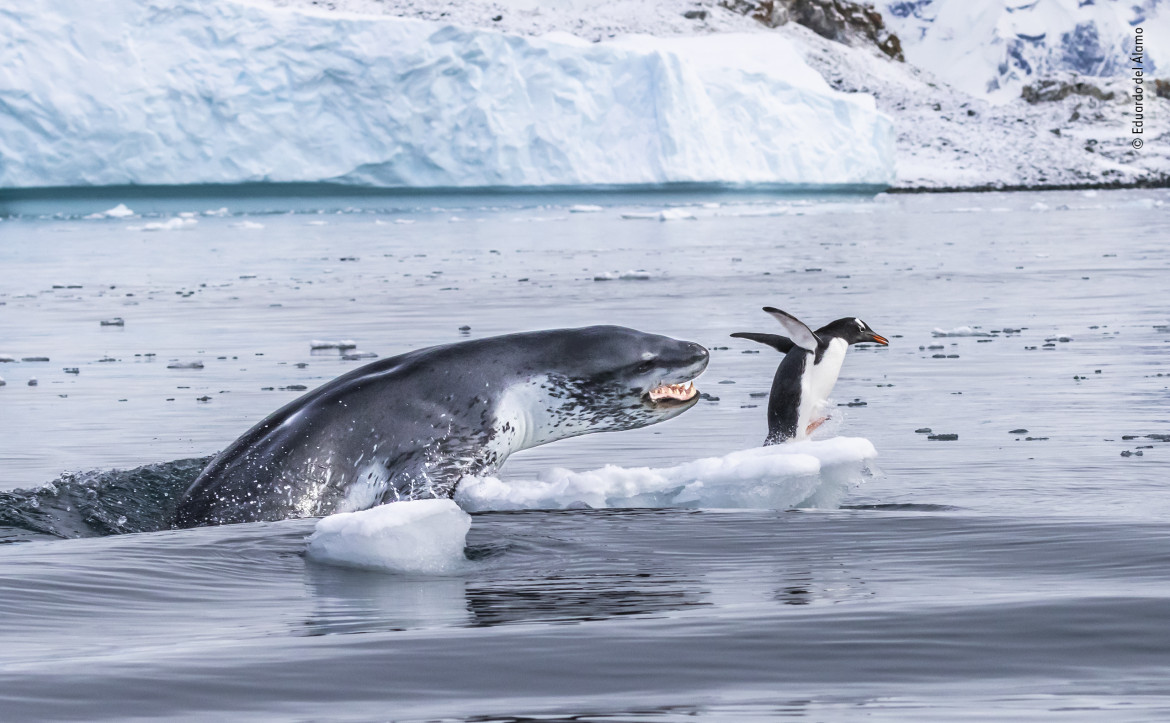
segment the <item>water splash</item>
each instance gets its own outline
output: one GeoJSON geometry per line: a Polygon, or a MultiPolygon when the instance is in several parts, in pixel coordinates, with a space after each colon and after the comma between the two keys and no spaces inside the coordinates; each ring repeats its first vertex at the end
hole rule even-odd
{"type": "Polygon", "coordinates": [[[112,470],[66,473],[54,481],[35,489],[0,491],[0,542],[13,542],[45,537],[70,538],[153,531],[168,528],[179,498],[212,457],[204,457],[147,465],[129,470],[112,470]]]}

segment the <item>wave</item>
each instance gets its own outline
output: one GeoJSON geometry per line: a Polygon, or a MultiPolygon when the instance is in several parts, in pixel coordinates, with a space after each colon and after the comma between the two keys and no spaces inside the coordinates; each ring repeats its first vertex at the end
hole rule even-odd
{"type": "Polygon", "coordinates": [[[73,538],[153,531],[168,528],[179,498],[212,458],[202,457],[147,465],[129,470],[110,470],[68,473],[36,489],[0,491],[0,541],[13,542],[44,537],[73,538]]]}

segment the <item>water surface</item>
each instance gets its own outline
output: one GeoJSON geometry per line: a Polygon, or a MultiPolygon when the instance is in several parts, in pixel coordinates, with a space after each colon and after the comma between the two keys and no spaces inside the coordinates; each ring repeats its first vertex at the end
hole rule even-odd
{"type": "Polygon", "coordinates": [[[702,191],[689,194],[354,197],[119,199],[146,217],[85,219],[118,200],[65,198],[8,203],[0,229],[0,354],[51,361],[0,363],[0,490],[39,487],[59,535],[121,532],[115,498],[140,518],[193,475],[205,458],[299,393],[362,363],[309,350],[310,339],[351,338],[382,357],[426,345],[526,329],[611,322],[697,341],[713,349],[699,388],[716,398],[661,426],[559,442],[514,456],[500,476],[527,479],[551,467],[664,466],[753,446],[764,437],[766,394],[778,358],[771,350],[727,337],[731,331],[775,331],[760,306],[776,305],[815,325],[857,314],[892,342],[889,348],[853,348],[836,389],[834,433],[869,438],[879,451],[878,474],[852,489],[840,510],[574,510],[476,514],[469,541],[470,573],[429,579],[343,570],[307,563],[301,554],[312,520],[58,540],[28,521],[27,493],[9,493],[0,557],[0,719],[121,717],[466,720],[578,716],[575,720],[983,719],[1159,720],[1170,714],[1167,445],[1170,429],[1169,206],[1165,191],[905,196],[740,196],[702,191]],[[179,230],[145,230],[183,217],[195,213],[179,230]],[[693,220],[649,220],[664,209],[693,220]],[[168,369],[168,363],[196,361],[203,369],[168,369]],[[132,475],[108,470],[164,463],[132,475]]]}

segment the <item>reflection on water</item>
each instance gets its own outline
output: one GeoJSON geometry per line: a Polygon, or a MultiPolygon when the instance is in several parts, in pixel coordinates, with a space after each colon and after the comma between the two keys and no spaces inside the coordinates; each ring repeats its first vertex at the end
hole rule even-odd
{"type": "Polygon", "coordinates": [[[662,614],[691,607],[709,605],[696,580],[639,573],[581,577],[557,576],[541,579],[479,582],[453,578],[429,578],[338,568],[306,562],[306,582],[315,607],[310,617],[303,622],[303,635],[325,635],[401,631],[445,627],[488,627],[510,624],[541,623],[577,623],[621,616],[662,614]]]}
{"type": "Polygon", "coordinates": [[[469,585],[467,602],[478,626],[537,622],[574,623],[622,616],[661,614],[709,604],[695,579],[646,573],[625,573],[606,575],[591,575],[587,577],[555,576],[539,580],[522,580],[488,584],[469,585]]]}
{"type": "Polygon", "coordinates": [[[474,620],[468,609],[465,580],[457,578],[406,576],[334,567],[307,561],[305,567],[306,583],[315,605],[313,612],[303,623],[303,635],[327,635],[395,631],[469,625],[474,620]]]}
{"type": "Polygon", "coordinates": [[[865,568],[845,563],[831,548],[778,533],[786,527],[816,529],[818,519],[793,513],[746,514],[734,517],[718,512],[712,522],[735,520],[734,525],[718,524],[719,534],[696,539],[695,512],[608,510],[604,511],[487,513],[476,515],[468,555],[473,565],[459,576],[435,577],[341,568],[305,561],[305,580],[312,611],[297,634],[324,635],[417,630],[446,627],[488,627],[517,624],[573,624],[623,617],[662,618],[710,608],[729,615],[766,610],[783,613],[787,606],[828,605],[872,599],[876,593],[864,578],[865,568]]]}

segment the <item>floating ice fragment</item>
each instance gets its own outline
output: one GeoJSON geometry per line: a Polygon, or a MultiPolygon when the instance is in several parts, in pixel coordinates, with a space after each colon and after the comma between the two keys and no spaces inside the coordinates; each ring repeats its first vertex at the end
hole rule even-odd
{"type": "Polygon", "coordinates": [[[396,572],[440,574],[457,572],[469,566],[464,551],[467,533],[471,525],[471,517],[450,499],[425,499],[390,503],[359,512],[333,514],[320,520],[307,542],[307,557],[318,562],[348,567],[396,572]]]}
{"type": "Polygon", "coordinates": [[[148,223],[142,226],[133,226],[127,227],[131,230],[138,231],[163,231],[187,229],[194,226],[199,222],[194,218],[184,218],[176,217],[163,222],[154,222],[148,223]]]}
{"type": "Polygon", "coordinates": [[[341,358],[348,361],[367,359],[377,358],[378,354],[373,352],[363,351],[354,352],[343,354],[341,358]]]}
{"type": "Polygon", "coordinates": [[[116,326],[121,327],[125,325],[124,319],[120,317],[115,317],[111,319],[101,320],[100,323],[101,326],[116,326]]]}
{"type": "Polygon", "coordinates": [[[932,336],[937,337],[992,337],[990,333],[973,329],[968,326],[961,326],[948,331],[940,328],[935,328],[932,332],[932,336]]]}
{"type": "Polygon", "coordinates": [[[1037,201],[1028,209],[1035,212],[1043,212],[1049,210],[1049,206],[1042,202],[1037,201]]]}
{"type": "Polygon", "coordinates": [[[312,349],[336,349],[343,350],[357,348],[357,343],[353,340],[311,340],[310,345],[312,349]]]}
{"type": "Polygon", "coordinates": [[[222,207],[218,209],[212,209],[206,210],[202,212],[204,216],[210,216],[221,217],[226,216],[230,213],[226,207],[222,207]]]}
{"type": "Polygon", "coordinates": [[[643,270],[631,270],[624,272],[603,272],[594,276],[593,281],[625,280],[649,280],[651,277],[650,273],[643,270]]]}
{"type": "Polygon", "coordinates": [[[136,213],[121,203],[116,206],[103,212],[99,212],[88,215],[84,218],[90,219],[113,218],[124,218],[134,216],[136,213]]]}
{"type": "Polygon", "coordinates": [[[167,369],[203,369],[205,365],[200,361],[195,361],[193,362],[173,362],[167,365],[167,369]]]}
{"type": "Polygon", "coordinates": [[[662,221],[681,220],[695,220],[696,216],[692,211],[685,209],[664,209],[658,213],[658,220],[662,221]]]}
{"type": "Polygon", "coordinates": [[[257,230],[265,228],[264,224],[247,220],[246,220],[231,224],[232,227],[237,228],[251,230],[257,230]]]}
{"type": "Polygon", "coordinates": [[[569,208],[570,213],[592,213],[604,211],[603,207],[597,205],[581,204],[573,205],[569,208]]]}
{"type": "Polygon", "coordinates": [[[8,363],[15,362],[16,358],[12,355],[0,354],[0,363],[8,363]]]}

